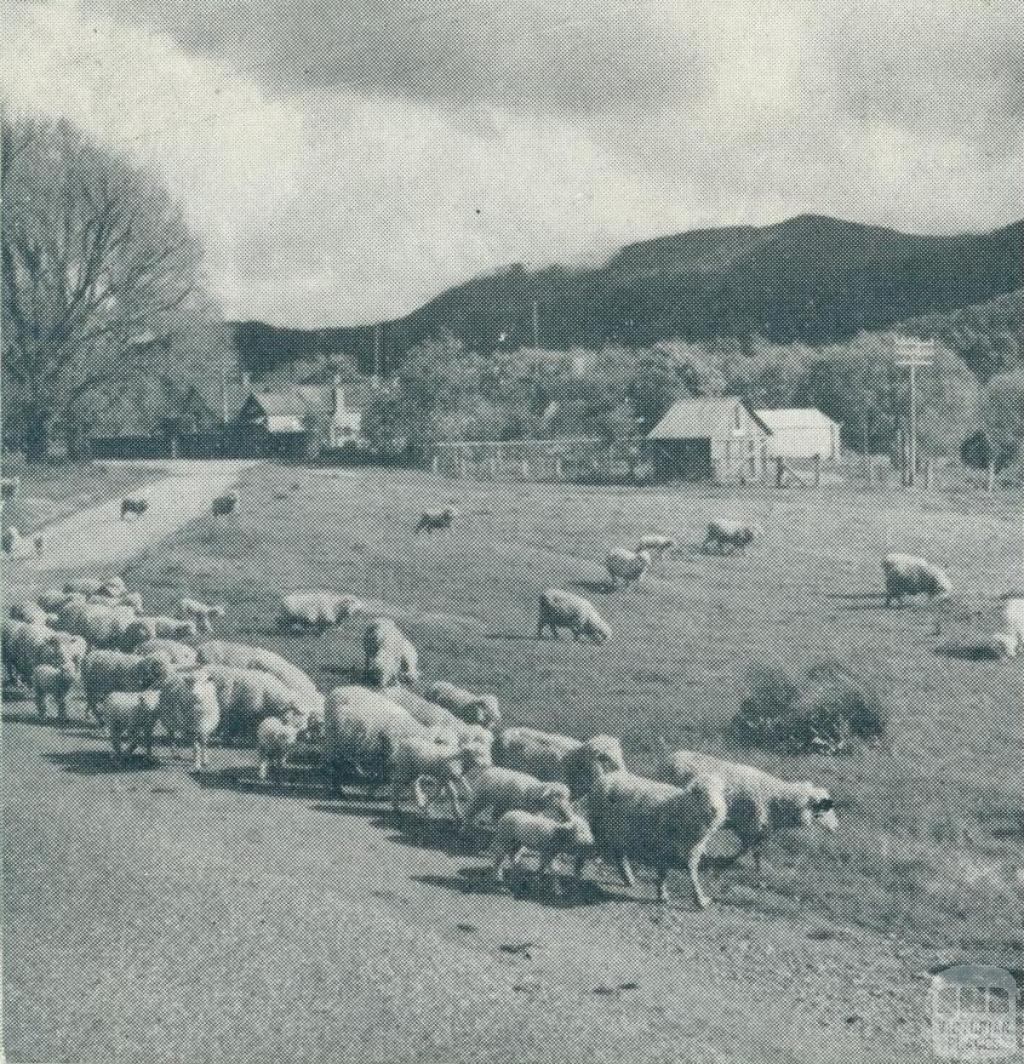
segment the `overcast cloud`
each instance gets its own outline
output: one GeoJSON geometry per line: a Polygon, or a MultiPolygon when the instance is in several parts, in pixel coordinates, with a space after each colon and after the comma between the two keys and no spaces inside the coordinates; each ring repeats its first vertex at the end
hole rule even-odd
{"type": "Polygon", "coordinates": [[[806,210],[923,232],[994,228],[1024,216],[1024,10],[1020,0],[757,0],[357,0],[336,4],[289,0],[196,4],[180,0],[57,0],[8,4],[0,83],[15,106],[66,115],[164,175],[207,243],[210,278],[229,315],[305,325],[362,321],[404,313],[447,285],[508,262],[594,261],[625,242],[681,229],[726,224],[766,224],[806,210]]]}

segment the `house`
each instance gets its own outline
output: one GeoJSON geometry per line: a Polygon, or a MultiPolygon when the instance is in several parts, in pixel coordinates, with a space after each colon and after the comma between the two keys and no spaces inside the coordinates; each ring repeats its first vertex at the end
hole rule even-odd
{"type": "Polygon", "coordinates": [[[762,479],[764,475],[767,443],[770,431],[765,423],[736,397],[687,398],[674,403],[649,433],[648,438],[656,479],[706,480],[747,482],[762,479]]]}
{"type": "Polygon", "coordinates": [[[756,416],[767,425],[771,433],[768,443],[768,456],[786,459],[802,459],[818,457],[823,461],[836,462],[840,455],[840,425],[815,408],[791,408],[756,411],[756,416]]]}
{"type": "Polygon", "coordinates": [[[372,386],[367,381],[344,384],[338,379],[328,386],[295,384],[275,391],[251,390],[238,415],[237,424],[252,431],[265,434],[283,443],[287,437],[313,436],[318,447],[331,449],[365,444],[361,431],[362,414],[372,395],[372,386]]]}

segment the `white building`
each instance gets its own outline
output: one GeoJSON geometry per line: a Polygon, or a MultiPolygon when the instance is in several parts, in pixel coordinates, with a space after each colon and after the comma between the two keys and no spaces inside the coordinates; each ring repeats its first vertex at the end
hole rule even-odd
{"type": "Polygon", "coordinates": [[[819,456],[822,461],[833,462],[840,457],[840,425],[815,408],[791,408],[771,410],[758,410],[755,415],[771,430],[766,443],[768,456],[786,459],[804,459],[819,456]]]}

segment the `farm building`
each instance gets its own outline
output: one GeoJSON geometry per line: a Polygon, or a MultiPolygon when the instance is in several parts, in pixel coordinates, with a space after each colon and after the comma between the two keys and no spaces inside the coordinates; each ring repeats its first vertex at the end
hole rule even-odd
{"type": "Polygon", "coordinates": [[[361,424],[363,410],[369,398],[368,386],[343,384],[337,381],[332,385],[292,385],[280,391],[251,391],[237,417],[237,424],[280,440],[312,433],[321,447],[335,448],[362,443],[361,424]]]}
{"type": "Polygon", "coordinates": [[[815,408],[790,408],[792,409],[760,410],[755,414],[768,428],[771,434],[767,442],[768,456],[786,459],[800,459],[820,457],[822,461],[835,462],[840,456],[840,425],[815,408]]]}
{"type": "Polygon", "coordinates": [[[684,399],[674,403],[648,435],[656,479],[706,480],[746,482],[763,479],[765,471],[766,447],[770,431],[757,414],[749,410],[740,399],[733,397],[684,399]]]}

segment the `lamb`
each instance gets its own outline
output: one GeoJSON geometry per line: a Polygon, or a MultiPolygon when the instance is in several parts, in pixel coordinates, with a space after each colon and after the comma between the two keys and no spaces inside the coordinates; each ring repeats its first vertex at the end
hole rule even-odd
{"type": "Polygon", "coordinates": [[[220,712],[216,687],[204,668],[194,670],[178,672],[168,678],[161,688],[157,712],[160,720],[168,733],[173,757],[177,756],[176,738],[179,733],[193,742],[193,767],[197,770],[208,765],[208,744],[220,721],[220,712]]]}
{"type": "Polygon", "coordinates": [[[507,810],[515,809],[531,812],[549,811],[557,814],[565,821],[571,816],[569,787],[563,783],[540,780],[526,773],[493,765],[467,774],[466,781],[469,788],[469,803],[464,816],[464,825],[467,829],[479,815],[489,809],[497,821],[507,810]]]}
{"type": "Polygon", "coordinates": [[[406,710],[414,719],[427,728],[452,735],[462,745],[474,744],[483,747],[489,751],[494,738],[493,733],[481,725],[465,722],[443,707],[432,702],[403,686],[394,686],[387,689],[387,697],[392,701],[406,710]]]}
{"type": "Polygon", "coordinates": [[[142,656],[153,656],[162,658],[169,666],[176,667],[194,668],[198,663],[197,650],[183,643],[168,639],[154,638],[137,645],[132,652],[142,656]]]}
{"type": "Polygon", "coordinates": [[[3,663],[6,677],[11,683],[32,684],[35,667],[42,664],[78,669],[85,654],[85,646],[82,640],[69,637],[44,625],[27,623],[22,621],[3,619],[1,643],[3,663]]]}
{"type": "Polygon", "coordinates": [[[415,533],[449,529],[454,519],[460,516],[459,510],[450,506],[440,510],[435,510],[423,512],[414,528],[415,533]]]}
{"type": "Polygon", "coordinates": [[[212,502],[211,509],[212,515],[216,518],[225,517],[231,514],[235,511],[239,497],[236,491],[232,490],[215,498],[212,502]]]}
{"type": "Polygon", "coordinates": [[[490,765],[490,757],[487,749],[475,744],[466,745],[455,748],[432,737],[405,736],[397,743],[392,756],[392,802],[395,812],[399,812],[401,792],[408,786],[412,785],[417,806],[422,810],[426,805],[426,797],[422,791],[421,780],[428,776],[441,784],[449,797],[456,820],[462,815],[456,783],[462,782],[465,772],[490,765]]]}
{"type": "Polygon", "coordinates": [[[609,552],[605,560],[605,565],[610,577],[612,590],[616,589],[620,583],[624,586],[635,581],[639,581],[645,571],[651,566],[651,555],[645,551],[634,552],[629,550],[619,548],[609,552]]]}
{"type": "Polygon", "coordinates": [[[99,715],[107,721],[114,762],[119,766],[125,752],[131,757],[140,742],[144,742],[147,759],[152,757],[152,744],[154,727],[159,717],[159,708],[161,693],[158,689],[136,692],[112,692],[105,697],[99,715]],[[126,742],[127,750],[123,750],[126,742]]]}
{"type": "Polygon", "coordinates": [[[714,776],[722,782],[727,803],[727,818],[724,825],[738,837],[740,848],[736,860],[749,850],[753,851],[756,877],[761,881],[761,857],[768,838],[776,831],[792,827],[818,825],[832,832],[839,829],[833,801],[827,790],[810,782],[785,781],[751,766],[721,760],[700,752],[682,750],[664,753],[656,770],[659,779],[677,786],[686,786],[699,777],[714,776]]]}
{"type": "Polygon", "coordinates": [[[288,686],[272,674],[258,670],[216,665],[205,665],[205,672],[216,689],[221,713],[220,731],[226,742],[238,736],[250,737],[264,718],[273,717],[305,727],[311,716],[318,716],[320,712],[319,696],[315,699],[288,686]]]}
{"type": "Polygon", "coordinates": [[[942,570],[921,558],[905,554],[893,553],[886,556],[882,562],[886,591],[885,602],[886,608],[895,601],[897,606],[901,606],[904,598],[909,595],[926,595],[932,600],[944,598],[952,592],[952,584],[948,577],[942,570]]]}
{"type": "Polygon", "coordinates": [[[418,679],[418,657],[416,649],[391,618],[375,618],[364,631],[363,642],[367,680],[382,688],[388,688],[400,682],[415,684],[418,679]]]}
{"type": "MultiPolygon", "coordinates": [[[[699,881],[699,863],[710,838],[726,822],[727,804],[722,781],[714,776],[702,776],[693,780],[684,788],[634,775],[624,769],[599,776],[589,795],[589,819],[597,851],[614,860],[626,886],[632,888],[635,882],[630,862],[630,857],[656,868],[656,896],[661,903],[668,900],[667,877],[670,867],[686,863],[696,904],[703,909],[710,903],[699,881]]],[[[577,858],[577,875],[581,873],[587,854],[577,858]]]]}
{"type": "Polygon", "coordinates": [[[162,658],[155,656],[146,656],[105,649],[95,649],[86,654],[81,670],[83,686],[85,691],[87,717],[94,717],[102,724],[103,720],[99,713],[99,705],[112,691],[135,692],[161,687],[168,679],[172,670],[162,658]]]}
{"type": "Polygon", "coordinates": [[[475,724],[494,730],[500,726],[501,718],[499,702],[494,694],[477,694],[445,681],[438,681],[427,689],[426,696],[428,700],[448,710],[464,722],[475,724]]]}
{"type": "Polygon", "coordinates": [[[567,820],[555,821],[547,817],[518,810],[509,810],[498,820],[491,847],[494,863],[495,878],[500,882],[504,882],[504,865],[507,860],[514,868],[525,850],[536,851],[540,858],[538,873],[544,876],[559,853],[576,858],[576,877],[582,873],[583,867],[595,844],[594,836],[588,823],[577,814],[571,814],[567,820]]]}
{"type": "Polygon", "coordinates": [[[56,704],[58,720],[64,720],[67,715],[67,696],[77,677],[77,670],[65,661],[62,665],[46,664],[36,665],[32,678],[37,711],[40,719],[45,719],[47,710],[46,700],[48,696],[53,698],[56,704]]]}
{"type": "Polygon", "coordinates": [[[225,617],[225,605],[210,605],[191,598],[185,597],[178,602],[178,614],[183,619],[194,623],[198,633],[207,634],[212,630],[212,619],[225,617]]]}
{"type": "Polygon", "coordinates": [[[260,722],[256,732],[257,762],[257,770],[259,781],[265,782],[270,778],[276,781],[280,776],[289,752],[297,745],[299,736],[302,730],[301,724],[294,722],[289,723],[276,717],[268,717],[260,722]]]}
{"type": "Polygon", "coordinates": [[[737,550],[743,551],[763,531],[759,525],[724,519],[714,519],[708,524],[705,538],[701,549],[706,553],[710,553],[713,547],[719,554],[725,553],[727,546],[730,553],[737,550]]]}
{"type": "Polygon", "coordinates": [[[138,620],[132,607],[92,605],[85,601],[75,598],[59,611],[56,627],[61,630],[81,637],[94,647],[105,649],[114,649],[122,646],[127,628],[138,620]]]}
{"type": "Polygon", "coordinates": [[[118,575],[101,580],[93,578],[77,578],[67,582],[64,586],[64,593],[69,594],[95,595],[101,594],[111,598],[117,598],[127,593],[127,589],[122,579],[118,575]]]}
{"type": "Polygon", "coordinates": [[[149,501],[140,497],[133,498],[128,496],[122,500],[120,511],[121,520],[125,520],[129,513],[135,517],[140,517],[145,514],[149,507],[149,501]]]}
{"type": "Polygon", "coordinates": [[[559,589],[547,589],[540,595],[537,631],[538,639],[543,639],[545,628],[550,628],[553,638],[557,641],[559,628],[566,628],[571,631],[575,641],[584,635],[600,645],[611,636],[611,628],[591,603],[580,597],[559,589]]]}
{"type": "Polygon", "coordinates": [[[492,750],[492,757],[496,765],[527,773],[541,780],[564,782],[574,797],[586,794],[597,774],[624,769],[624,757],[619,739],[603,735],[594,736],[584,742],[570,737],[526,727],[511,727],[497,732],[492,750]]]}
{"type": "Polygon", "coordinates": [[[297,692],[308,697],[311,703],[319,701],[322,706],[322,699],[310,677],[296,666],[279,655],[264,649],[225,641],[209,641],[198,646],[198,657],[201,664],[224,665],[270,673],[297,692]]]}
{"type": "Polygon", "coordinates": [[[648,534],[641,537],[636,547],[636,553],[645,552],[650,555],[660,557],[676,547],[676,540],[668,536],[657,534],[648,534]]]}
{"type": "Polygon", "coordinates": [[[326,591],[308,591],[293,593],[283,596],[278,625],[282,629],[326,628],[336,625],[358,613],[367,612],[364,604],[353,595],[341,595],[326,591]]]}
{"type": "Polygon", "coordinates": [[[130,651],[141,643],[155,639],[170,639],[179,640],[197,637],[197,627],[193,621],[158,615],[150,616],[136,617],[124,629],[121,640],[122,649],[130,651]]]}

